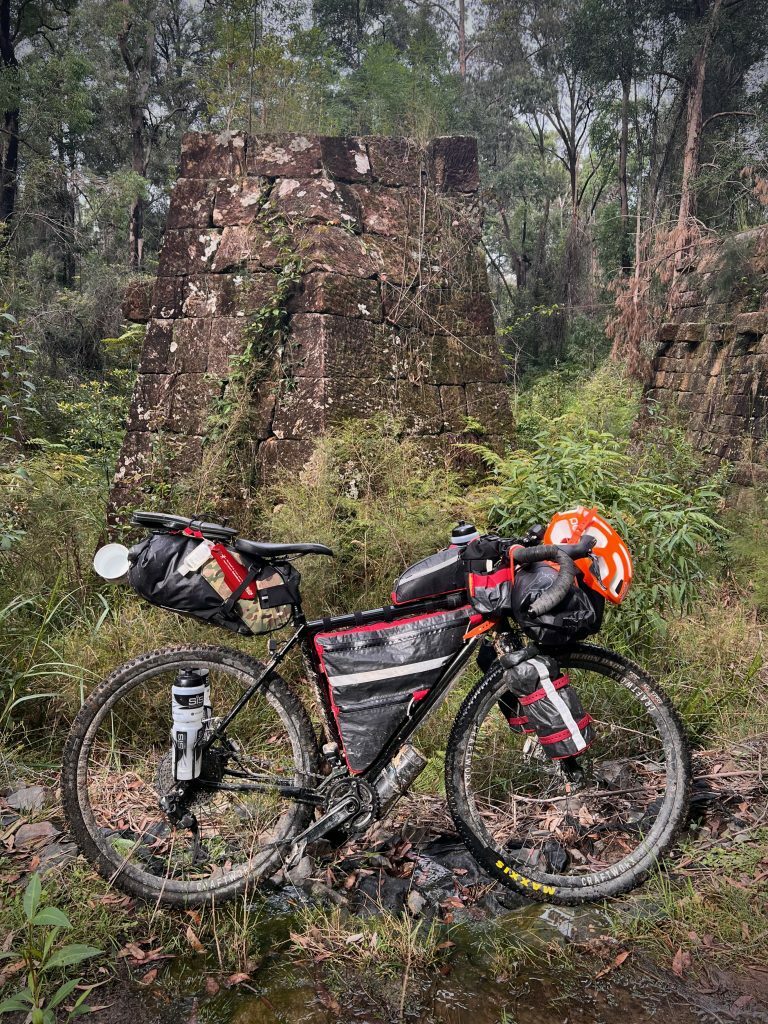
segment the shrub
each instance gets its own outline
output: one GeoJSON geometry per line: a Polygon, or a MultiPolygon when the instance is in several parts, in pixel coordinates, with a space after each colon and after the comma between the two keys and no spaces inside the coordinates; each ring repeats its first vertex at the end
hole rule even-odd
{"type": "MultiPolygon", "coordinates": [[[[493,472],[493,483],[487,492],[490,524],[501,532],[512,535],[523,533],[535,522],[546,523],[554,512],[578,505],[596,505],[619,530],[633,553],[636,576],[620,626],[624,639],[666,630],[663,614],[691,608],[705,585],[707,558],[724,530],[714,517],[723,503],[725,477],[705,478],[699,460],[679,430],[652,423],[641,441],[631,442],[630,427],[638,406],[637,392],[616,367],[608,365],[587,382],[551,404],[558,415],[546,416],[545,405],[535,388],[523,416],[526,445],[503,456],[479,448],[493,472]]],[[[549,395],[563,383],[554,374],[542,386],[549,395]]]]}

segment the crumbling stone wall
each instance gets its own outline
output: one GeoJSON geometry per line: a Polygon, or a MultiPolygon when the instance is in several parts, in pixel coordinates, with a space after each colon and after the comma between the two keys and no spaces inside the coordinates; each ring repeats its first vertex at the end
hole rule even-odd
{"type": "Polygon", "coordinates": [[[735,463],[738,483],[768,482],[768,254],[768,228],[760,228],[727,240],[703,242],[679,270],[669,297],[666,320],[658,331],[658,347],[652,362],[646,390],[646,401],[670,401],[682,412],[690,435],[698,448],[710,457],[713,466],[726,459],[735,463]],[[733,266],[734,259],[742,260],[740,266],[733,266]]]}
{"type": "Polygon", "coordinates": [[[257,479],[280,467],[293,471],[304,465],[319,434],[343,420],[389,410],[434,453],[455,450],[455,442],[478,436],[466,427],[482,429],[485,442],[498,445],[511,428],[504,367],[496,340],[484,262],[478,251],[480,215],[476,140],[462,137],[436,138],[424,148],[401,138],[337,138],[296,135],[189,134],[183,139],[179,179],[172,193],[164,241],[150,304],[138,285],[126,295],[125,315],[149,322],[112,497],[113,507],[130,504],[161,465],[172,475],[200,462],[216,398],[226,395],[233,359],[243,352],[253,324],[275,300],[276,289],[286,289],[286,267],[297,260],[299,268],[280,303],[287,314],[282,344],[270,357],[251,399],[252,462],[257,479]]]}

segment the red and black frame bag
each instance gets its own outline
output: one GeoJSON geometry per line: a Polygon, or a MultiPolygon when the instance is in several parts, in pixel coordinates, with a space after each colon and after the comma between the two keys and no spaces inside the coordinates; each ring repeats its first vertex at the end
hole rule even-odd
{"type": "Polygon", "coordinates": [[[314,641],[323,671],[328,681],[332,707],[342,740],[350,770],[361,772],[371,763],[386,741],[407,716],[412,702],[423,698],[440,677],[448,663],[460,648],[469,623],[470,609],[463,608],[316,635],[314,641]]]}

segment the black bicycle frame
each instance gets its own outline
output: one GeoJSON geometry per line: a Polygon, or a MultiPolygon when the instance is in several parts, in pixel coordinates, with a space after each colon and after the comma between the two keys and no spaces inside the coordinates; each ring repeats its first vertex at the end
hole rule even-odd
{"type": "MultiPolygon", "coordinates": [[[[222,740],[228,727],[242,709],[263,686],[296,644],[301,646],[306,657],[322,685],[325,677],[312,641],[318,633],[379,622],[388,622],[422,613],[454,609],[466,604],[462,595],[450,595],[440,600],[416,602],[403,606],[392,605],[385,607],[307,621],[299,607],[294,619],[297,628],[293,634],[273,656],[257,679],[243,694],[206,738],[203,749],[207,749],[217,740],[222,740]]],[[[367,768],[358,774],[365,779],[374,779],[392,760],[395,755],[437,707],[466,667],[479,642],[478,636],[466,640],[446,666],[438,679],[424,698],[413,704],[411,712],[384,743],[378,755],[367,768]]],[[[343,750],[343,741],[333,716],[328,714],[325,700],[323,709],[326,726],[343,750]]],[[[309,797],[309,793],[288,785],[277,787],[288,796],[309,797]]],[[[243,790],[262,787],[235,784],[216,787],[243,790]]]]}

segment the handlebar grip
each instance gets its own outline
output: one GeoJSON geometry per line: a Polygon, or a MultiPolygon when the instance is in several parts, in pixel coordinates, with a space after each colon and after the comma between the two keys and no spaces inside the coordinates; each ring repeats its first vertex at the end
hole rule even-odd
{"type": "Polygon", "coordinates": [[[541,545],[529,548],[515,549],[513,553],[514,562],[518,565],[527,565],[543,561],[553,561],[558,564],[560,571],[553,585],[540,594],[536,600],[532,602],[528,609],[529,613],[535,616],[545,614],[550,611],[563,600],[573,584],[576,574],[576,567],[572,559],[556,545],[541,545]]]}

